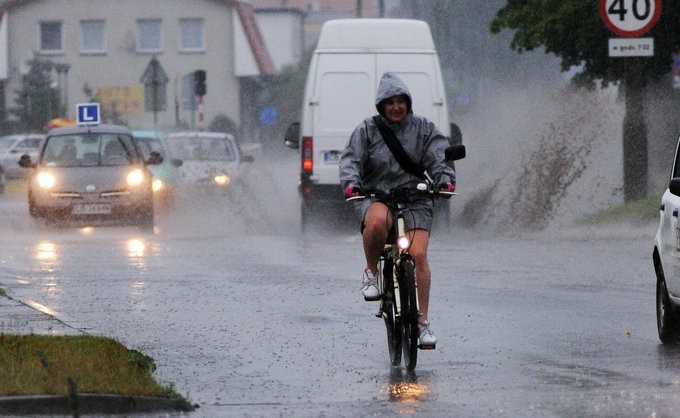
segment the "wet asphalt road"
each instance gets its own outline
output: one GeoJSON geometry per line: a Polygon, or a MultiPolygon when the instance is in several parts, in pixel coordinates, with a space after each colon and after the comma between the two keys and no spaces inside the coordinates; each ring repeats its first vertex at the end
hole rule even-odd
{"type": "Polygon", "coordinates": [[[521,416],[680,416],[680,348],[660,346],[656,333],[654,311],[654,280],[651,255],[654,225],[554,231],[502,238],[468,230],[436,231],[430,247],[433,285],[430,316],[439,339],[436,351],[421,351],[414,376],[390,367],[382,321],[373,317],[377,304],[363,302],[359,289],[362,253],[358,233],[333,231],[302,237],[296,231],[296,212],[285,205],[226,210],[204,203],[195,211],[181,209],[160,218],[157,234],[144,233],[134,228],[54,229],[36,227],[29,222],[23,199],[1,198],[0,285],[15,299],[38,302],[55,312],[58,318],[86,332],[115,338],[154,357],[158,365],[156,376],[200,406],[191,416],[521,416]]]}

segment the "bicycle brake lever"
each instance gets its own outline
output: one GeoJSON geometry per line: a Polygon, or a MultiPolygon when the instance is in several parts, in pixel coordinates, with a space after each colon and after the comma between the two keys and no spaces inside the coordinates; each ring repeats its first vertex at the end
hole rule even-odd
{"type": "Polygon", "coordinates": [[[453,196],[457,195],[457,192],[439,191],[436,193],[441,196],[453,196]]]}
{"type": "Polygon", "coordinates": [[[349,202],[354,201],[363,200],[367,197],[366,196],[360,195],[356,196],[353,196],[346,198],[346,201],[349,202]]]}

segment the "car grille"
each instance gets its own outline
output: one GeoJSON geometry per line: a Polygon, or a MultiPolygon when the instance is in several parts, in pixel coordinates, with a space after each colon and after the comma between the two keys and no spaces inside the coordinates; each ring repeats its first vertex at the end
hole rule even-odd
{"type": "Polygon", "coordinates": [[[51,192],[50,195],[51,198],[60,199],[83,199],[85,200],[101,198],[114,198],[127,196],[132,193],[128,190],[117,190],[113,191],[109,191],[98,193],[90,193],[68,192],[51,192]]]}

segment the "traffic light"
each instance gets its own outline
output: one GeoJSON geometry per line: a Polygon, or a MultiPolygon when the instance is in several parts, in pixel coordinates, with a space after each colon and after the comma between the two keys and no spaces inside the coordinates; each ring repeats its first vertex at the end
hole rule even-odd
{"type": "Polygon", "coordinates": [[[194,71],[194,91],[195,95],[200,96],[204,96],[207,90],[206,81],[206,71],[200,69],[194,71]]]}

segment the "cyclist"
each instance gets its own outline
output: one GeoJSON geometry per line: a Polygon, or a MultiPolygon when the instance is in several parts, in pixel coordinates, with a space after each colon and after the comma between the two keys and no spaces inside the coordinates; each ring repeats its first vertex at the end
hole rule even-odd
{"type": "MultiPolygon", "coordinates": [[[[455,191],[455,170],[444,162],[445,149],[448,145],[448,140],[433,123],[426,118],[413,114],[411,95],[405,83],[395,74],[388,72],[381,77],[377,91],[375,103],[379,116],[395,134],[412,161],[421,164],[437,182],[436,187],[449,192],[455,191]]],[[[358,124],[351,136],[340,160],[339,176],[346,198],[362,195],[366,191],[388,194],[392,189],[407,187],[414,190],[421,179],[403,169],[385,142],[373,118],[369,117],[358,124]]],[[[415,260],[420,312],[419,323],[420,345],[436,345],[436,339],[428,318],[429,299],[431,276],[427,255],[433,212],[433,202],[428,196],[414,196],[407,205],[408,211],[405,216],[406,228],[412,238],[410,253],[415,260]]],[[[362,291],[365,301],[379,300],[381,296],[377,286],[378,262],[382,251],[393,229],[394,212],[385,204],[374,197],[361,202],[361,227],[366,264],[363,276],[362,291]]]]}

